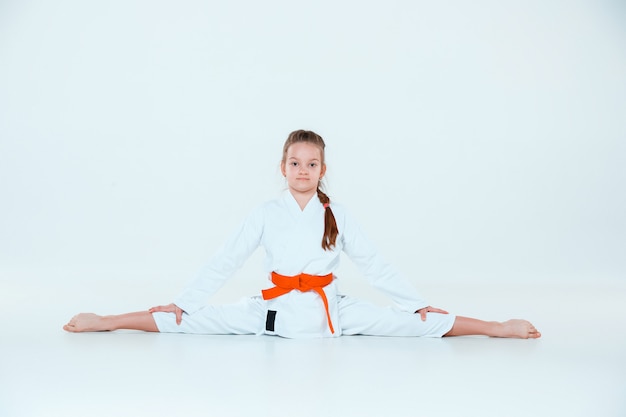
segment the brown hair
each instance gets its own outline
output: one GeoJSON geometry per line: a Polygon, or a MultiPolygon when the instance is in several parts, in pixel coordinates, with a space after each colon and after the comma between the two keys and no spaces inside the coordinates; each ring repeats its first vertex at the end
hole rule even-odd
{"type": "MultiPolygon", "coordinates": [[[[317,194],[321,203],[325,205],[325,227],[322,242],[322,249],[329,250],[335,246],[338,233],[338,229],[335,217],[330,207],[330,199],[322,190],[321,179],[317,186],[317,194]]],[[[283,149],[282,163],[286,163],[287,153],[289,148],[292,144],[305,142],[315,145],[320,149],[321,155],[321,161],[322,167],[325,163],[324,153],[325,145],[322,137],[311,131],[299,130],[290,133],[285,143],[283,149]]]]}

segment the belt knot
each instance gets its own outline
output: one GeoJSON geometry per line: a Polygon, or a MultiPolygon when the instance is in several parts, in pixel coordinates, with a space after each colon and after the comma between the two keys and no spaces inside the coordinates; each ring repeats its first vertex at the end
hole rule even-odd
{"type": "Polygon", "coordinates": [[[310,275],[303,273],[293,276],[284,276],[272,271],[272,282],[276,286],[268,289],[262,290],[262,295],[264,300],[273,299],[288,293],[295,289],[303,292],[312,291],[316,292],[322,299],[326,312],[328,324],[331,331],[334,335],[334,329],[331,320],[328,305],[328,301],[325,293],[323,287],[331,283],[334,275],[330,274],[323,276],[310,275]]]}

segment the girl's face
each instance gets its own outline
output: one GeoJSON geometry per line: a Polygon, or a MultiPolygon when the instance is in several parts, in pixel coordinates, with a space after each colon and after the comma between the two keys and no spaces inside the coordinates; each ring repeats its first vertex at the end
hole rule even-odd
{"type": "Polygon", "coordinates": [[[305,142],[298,142],[289,146],[285,160],[281,165],[282,174],[286,177],[289,188],[292,192],[303,194],[314,193],[316,192],[320,180],[325,173],[326,167],[322,160],[321,151],[318,146],[305,142]]]}

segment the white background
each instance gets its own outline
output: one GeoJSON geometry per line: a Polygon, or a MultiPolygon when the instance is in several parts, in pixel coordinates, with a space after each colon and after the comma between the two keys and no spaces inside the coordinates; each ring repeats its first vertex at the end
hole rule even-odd
{"type": "MultiPolygon", "coordinates": [[[[417,416],[624,416],[626,408],[626,342],[622,334],[626,289],[626,7],[622,1],[315,1],[0,1],[0,417],[215,415],[226,416],[417,416]],[[455,313],[492,320],[525,317],[544,334],[540,340],[473,338],[359,338],[292,340],[270,337],[169,335],[127,332],[76,334],[62,332],[61,326],[76,312],[121,313],[169,302],[252,208],[285,188],[278,169],[282,145],[290,130],[312,129],[326,138],[329,196],[347,205],[389,260],[410,278],[431,303],[455,313]]],[[[212,301],[225,302],[256,293],[268,283],[259,274],[260,250],[212,301]]],[[[366,286],[348,261],[340,274],[343,291],[386,304],[366,286]]]]}
{"type": "MultiPolygon", "coordinates": [[[[5,286],[14,278],[33,283],[78,279],[85,286],[108,279],[161,276],[174,296],[253,207],[279,193],[285,185],[278,169],[282,144],[290,131],[301,128],[317,131],[327,142],[329,196],[347,205],[388,258],[419,286],[435,283],[558,283],[623,281],[626,274],[626,54],[626,7],[619,1],[432,2],[418,1],[364,2],[318,2],[14,1],[0,1],[0,275],[5,286]]],[[[233,292],[256,290],[259,280],[245,287],[258,268],[251,260],[233,292]]]]}

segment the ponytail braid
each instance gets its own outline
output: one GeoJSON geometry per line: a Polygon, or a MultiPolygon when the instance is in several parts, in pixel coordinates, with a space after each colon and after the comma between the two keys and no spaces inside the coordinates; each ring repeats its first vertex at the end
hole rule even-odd
{"type": "Polygon", "coordinates": [[[325,225],[324,232],[322,240],[322,248],[325,250],[330,250],[336,245],[336,241],[338,234],[338,229],[335,217],[330,206],[330,200],[328,196],[318,186],[317,190],[317,194],[320,201],[325,207],[325,219],[324,217],[325,225]]]}

